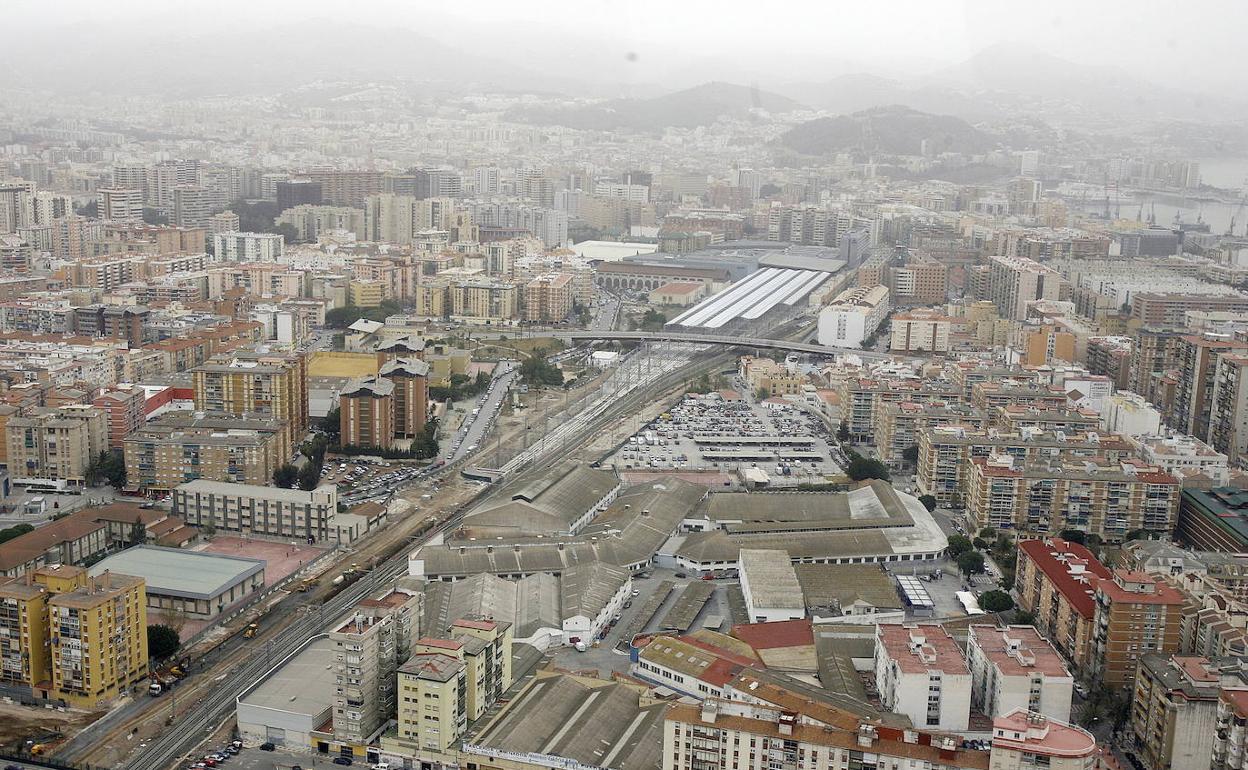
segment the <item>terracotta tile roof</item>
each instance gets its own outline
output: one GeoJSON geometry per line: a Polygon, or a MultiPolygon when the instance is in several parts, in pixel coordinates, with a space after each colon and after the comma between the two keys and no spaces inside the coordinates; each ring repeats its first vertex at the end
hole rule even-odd
{"type": "Polygon", "coordinates": [[[784,621],[735,625],[731,630],[731,635],[743,641],[756,650],[792,647],[813,646],[814,640],[811,622],[808,618],[784,621]]]}
{"type": "Polygon", "coordinates": [[[1018,546],[1080,615],[1087,619],[1092,617],[1095,604],[1093,593],[1098,581],[1112,577],[1109,571],[1086,547],[1058,538],[1052,538],[1047,540],[1037,539],[1021,541],[1018,546]]]}

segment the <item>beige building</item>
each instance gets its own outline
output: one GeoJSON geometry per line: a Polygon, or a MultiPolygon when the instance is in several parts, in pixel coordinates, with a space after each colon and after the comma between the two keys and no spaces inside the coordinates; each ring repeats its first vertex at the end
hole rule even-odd
{"type": "Polygon", "coordinates": [[[1038,767],[1046,767],[1050,770],[1091,770],[1099,766],[1099,751],[1095,738],[1082,728],[1021,709],[994,719],[990,770],[1031,770],[1038,767]]]}
{"type": "Polygon", "coordinates": [[[511,323],[519,316],[519,289],[515,284],[492,281],[487,279],[457,281],[448,286],[449,308],[449,315],[453,318],[466,321],[486,323],[511,323]]]}
{"type": "Polygon", "coordinates": [[[125,438],[124,446],[128,486],[138,490],[167,491],[183,483],[197,479],[260,485],[266,485],[271,481],[275,469],[290,459],[291,451],[286,424],[280,421],[243,418],[218,413],[199,416],[186,412],[170,412],[147,423],[125,438]]]}
{"type": "Polygon", "coordinates": [[[286,422],[290,446],[302,441],[307,424],[307,402],[306,363],[301,355],[269,354],[238,350],[226,356],[216,357],[192,370],[195,410],[286,422]]]}
{"type": "Polygon", "coordinates": [[[560,272],[535,277],[525,284],[523,298],[523,320],[530,322],[552,323],[565,320],[570,316],[573,308],[573,275],[560,272]]]}
{"type": "Polygon", "coordinates": [[[179,486],[172,491],[172,512],[190,525],[228,531],[304,539],[349,541],[359,534],[355,529],[347,530],[337,514],[338,498],[336,486],[328,484],[309,491],[219,482],[200,479],[179,486]]]}
{"type": "Polygon", "coordinates": [[[10,417],[5,425],[8,470],[16,484],[26,480],[37,483],[62,481],[79,487],[86,484],[87,471],[93,460],[108,449],[109,430],[107,412],[97,407],[78,404],[56,408],[36,408],[26,415],[10,417]]]}
{"type": "Polygon", "coordinates": [[[950,350],[953,319],[934,311],[915,310],[910,312],[895,314],[890,320],[890,350],[895,352],[946,353],[950,350]]]}
{"type": "Polygon", "coordinates": [[[1077,671],[1082,671],[1090,664],[1095,602],[1093,595],[1096,584],[1111,574],[1084,546],[1057,538],[1023,540],[1019,543],[1015,582],[1020,608],[1034,616],[1036,625],[1077,671]]]}
{"type": "Polygon", "coordinates": [[[393,446],[395,435],[395,385],[391,380],[378,377],[371,377],[354,381],[344,388],[339,395],[340,421],[340,440],[344,446],[373,447],[388,449],[393,446]]]}
{"type": "Polygon", "coordinates": [[[1181,489],[1178,479],[1153,466],[1134,461],[1100,464],[1090,461],[1045,463],[1020,461],[1008,455],[972,458],[966,482],[966,501],[968,517],[976,530],[986,527],[1044,536],[1072,528],[1098,535],[1106,542],[1122,542],[1131,531],[1170,532],[1175,526],[1181,489]]]}
{"type": "Polygon", "coordinates": [[[1147,767],[1175,770],[1208,770],[1218,728],[1219,691],[1224,687],[1245,688],[1245,675],[1237,659],[1212,660],[1196,656],[1171,656],[1150,652],[1140,658],[1131,704],[1130,726],[1135,736],[1139,754],[1147,767]]]}
{"type": "Polygon", "coordinates": [[[949,426],[961,430],[976,431],[983,428],[987,421],[982,413],[965,404],[957,402],[945,403],[939,402],[919,403],[903,401],[882,403],[877,411],[875,441],[881,459],[887,462],[897,463],[902,461],[906,450],[918,446],[923,431],[940,426],[949,426]]]}
{"type": "Polygon", "coordinates": [[[738,363],[738,373],[747,384],[752,393],[766,391],[768,397],[799,396],[807,380],[800,372],[790,371],[786,366],[769,358],[757,358],[750,356],[742,356],[738,363]]]}
{"type": "Polygon", "coordinates": [[[1044,299],[1064,300],[1069,293],[1069,284],[1057,271],[1027,257],[993,256],[989,258],[988,297],[996,306],[1001,317],[1017,320],[1027,319],[1028,302],[1044,299]]]}

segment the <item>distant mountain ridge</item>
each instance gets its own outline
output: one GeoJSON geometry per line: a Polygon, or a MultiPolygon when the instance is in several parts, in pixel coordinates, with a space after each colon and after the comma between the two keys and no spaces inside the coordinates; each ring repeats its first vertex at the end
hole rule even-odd
{"type": "Polygon", "coordinates": [[[858,151],[872,153],[918,155],[926,142],[929,153],[955,152],[976,153],[987,151],[997,144],[994,138],[957,117],[927,113],[897,105],[866,110],[847,115],[814,119],[796,126],[781,136],[780,145],[805,155],[826,155],[839,152],[858,151]]]}
{"type": "Polygon", "coordinates": [[[505,115],[509,119],[540,124],[550,124],[590,130],[657,130],[669,127],[689,128],[710,124],[722,117],[745,118],[754,108],[773,113],[787,112],[803,107],[798,102],[785,96],[751,87],[721,82],[711,82],[683,90],[647,99],[617,99],[597,104],[562,108],[546,106],[514,108],[505,115]]]}

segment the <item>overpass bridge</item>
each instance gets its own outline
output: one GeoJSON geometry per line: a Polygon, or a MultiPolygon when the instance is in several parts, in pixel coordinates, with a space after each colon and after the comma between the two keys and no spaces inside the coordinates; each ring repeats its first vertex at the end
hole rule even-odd
{"type": "Polygon", "coordinates": [[[827,356],[853,354],[865,359],[888,359],[906,357],[852,348],[838,347],[780,339],[721,335],[702,333],[659,331],[601,331],[560,330],[552,332],[549,336],[573,340],[598,340],[680,342],[778,350],[827,356]]]}

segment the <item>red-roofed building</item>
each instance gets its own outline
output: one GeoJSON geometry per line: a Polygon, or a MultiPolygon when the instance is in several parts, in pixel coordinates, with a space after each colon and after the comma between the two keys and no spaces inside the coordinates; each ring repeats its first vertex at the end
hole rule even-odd
{"type": "Polygon", "coordinates": [[[1012,625],[1003,629],[993,625],[972,625],[968,630],[967,655],[973,679],[972,703],[987,716],[1002,716],[1020,708],[1039,713],[1051,719],[1069,721],[1074,680],[1056,649],[1031,625],[1012,625]]]}
{"type": "Polygon", "coordinates": [[[1179,651],[1182,612],[1185,601],[1182,593],[1159,577],[1140,572],[1115,570],[1111,578],[1097,582],[1095,597],[1096,607],[1093,625],[1092,672],[1099,672],[1101,680],[1106,686],[1119,687],[1133,684],[1139,658],[1150,653],[1172,654],[1179,651]]]}
{"type": "Polygon", "coordinates": [[[1045,767],[1051,770],[1086,770],[1096,764],[1097,746],[1095,738],[1083,729],[1067,723],[1047,718],[1040,714],[1020,708],[993,720],[992,770],[1024,770],[1036,767],[1045,767]]]}
{"type": "Polygon", "coordinates": [[[1019,596],[1019,608],[1033,615],[1035,625],[1078,671],[1090,662],[1092,627],[1095,611],[1094,587],[1101,580],[1110,578],[1110,571],[1085,547],[1059,538],[1023,540],[1018,546],[1015,586],[1019,596]]]}
{"type": "Polygon", "coordinates": [[[700,632],[700,637],[685,636],[677,637],[663,635],[655,636],[639,650],[637,660],[631,668],[631,673],[639,679],[668,688],[693,698],[723,697],[723,688],[747,667],[763,668],[764,664],[739,642],[713,632],[700,632]],[[723,646],[719,645],[715,640],[723,640],[723,646]],[[730,648],[729,644],[742,649],[730,648]]]}
{"type": "Polygon", "coordinates": [[[761,623],[742,624],[733,626],[730,635],[744,642],[755,650],[809,646],[814,644],[812,621],[804,618],[792,620],[761,623]]]}

